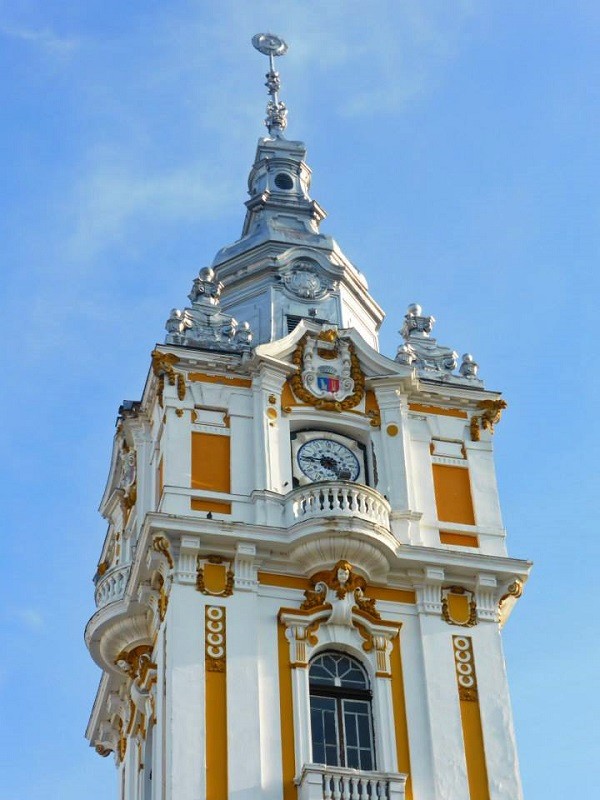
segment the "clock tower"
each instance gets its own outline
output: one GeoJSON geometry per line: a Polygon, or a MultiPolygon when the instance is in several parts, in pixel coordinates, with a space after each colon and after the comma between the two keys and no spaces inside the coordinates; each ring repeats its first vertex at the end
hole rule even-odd
{"type": "Polygon", "coordinates": [[[522,591],[531,564],[508,557],[493,463],[492,438],[506,403],[497,392],[486,390],[472,355],[459,356],[432,336],[435,319],[414,303],[407,308],[395,357],[380,354],[377,335],[385,314],[369,293],[367,281],[332,238],[319,232],[325,212],[310,195],[311,176],[303,143],[285,138],[287,114],[274,61],[288,49],[276,35],[258,34],[252,44],[269,59],[266,136],[260,139],[248,181],[249,196],[241,239],[221,250],[193,281],[188,307],[170,311],[164,343],[154,347],[141,399],[120,406],[108,481],[100,508],[109,526],[94,579],[96,610],[86,628],[86,646],[103,672],[86,735],[100,755],[115,758],[121,800],[517,800],[522,796],[500,631],[522,591]]]}

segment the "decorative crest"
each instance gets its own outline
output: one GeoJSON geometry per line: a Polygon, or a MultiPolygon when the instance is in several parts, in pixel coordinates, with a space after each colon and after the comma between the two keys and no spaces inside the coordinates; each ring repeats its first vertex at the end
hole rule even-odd
{"type": "Polygon", "coordinates": [[[303,402],[324,410],[341,411],[353,408],[362,400],[364,393],[364,376],[351,342],[338,336],[337,328],[333,326],[324,326],[318,336],[307,334],[300,340],[292,357],[292,361],[296,366],[298,371],[291,379],[291,386],[296,396],[303,402]]]}
{"type": "Polygon", "coordinates": [[[253,46],[260,52],[269,57],[269,70],[266,74],[266,85],[270,98],[266,110],[265,124],[270,134],[280,138],[287,125],[287,108],[284,102],[279,99],[279,92],[281,85],[280,77],[274,66],[274,58],[285,55],[288,49],[286,42],[276,35],[268,33],[255,34],[252,40],[253,46]]]}

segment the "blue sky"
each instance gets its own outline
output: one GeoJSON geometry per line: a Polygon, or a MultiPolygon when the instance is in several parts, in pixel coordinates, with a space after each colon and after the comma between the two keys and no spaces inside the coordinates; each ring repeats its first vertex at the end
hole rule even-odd
{"type": "Polygon", "coordinates": [[[1,800],[97,799],[116,796],[113,765],[87,748],[83,734],[99,676],[83,645],[82,630],[94,607],[91,579],[106,529],[96,510],[106,479],[116,410],[123,398],[139,398],[154,342],[162,340],[169,310],[184,303],[193,278],[221,246],[238,238],[243,218],[246,178],[262,128],[265,99],[263,59],[249,46],[252,33],[269,29],[287,38],[291,51],[281,63],[284,99],[290,108],[289,137],[306,140],[314,173],[312,194],[330,212],[324,226],[368,278],[372,293],[388,313],[381,337],[382,353],[394,355],[405,306],[416,301],[436,317],[439,342],[475,355],[488,388],[502,389],[510,405],[495,435],[498,474],[511,555],[535,560],[534,574],[504,634],[526,799],[594,796],[598,782],[597,601],[598,513],[595,440],[598,382],[596,334],[600,206],[598,198],[599,56],[600,5],[594,1],[383,0],[158,2],[0,0],[0,218],[4,330],[4,600],[0,609],[4,642],[0,664],[1,800]]]}

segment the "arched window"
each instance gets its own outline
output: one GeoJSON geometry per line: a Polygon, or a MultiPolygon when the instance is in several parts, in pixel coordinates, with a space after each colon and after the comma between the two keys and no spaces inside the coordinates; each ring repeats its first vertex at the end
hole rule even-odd
{"type": "Polygon", "coordinates": [[[313,763],[354,768],[367,771],[376,769],[371,704],[372,695],[367,674],[359,661],[344,653],[326,652],[316,657],[310,664],[309,677],[313,763]]]}

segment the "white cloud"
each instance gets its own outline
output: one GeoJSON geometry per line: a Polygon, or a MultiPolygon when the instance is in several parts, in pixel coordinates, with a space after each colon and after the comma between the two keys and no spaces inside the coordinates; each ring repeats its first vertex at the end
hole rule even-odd
{"type": "Polygon", "coordinates": [[[56,34],[48,27],[38,28],[38,29],[4,23],[0,23],[0,34],[9,38],[19,40],[25,43],[38,47],[44,51],[51,54],[63,57],[71,54],[79,45],[79,40],[72,38],[60,36],[56,34]]]}
{"type": "Polygon", "coordinates": [[[19,608],[14,608],[9,612],[11,616],[23,626],[31,631],[38,631],[44,627],[44,619],[40,612],[35,609],[27,607],[23,607],[19,608]]]}
{"type": "Polygon", "coordinates": [[[93,259],[105,247],[123,239],[132,223],[141,220],[160,222],[197,220],[215,217],[234,204],[239,195],[238,188],[211,165],[200,160],[167,170],[145,172],[128,163],[121,153],[119,157],[105,153],[96,159],[87,173],[83,175],[73,191],[72,206],[74,221],[72,233],[66,244],[66,253],[69,258],[79,263],[93,259]]]}

